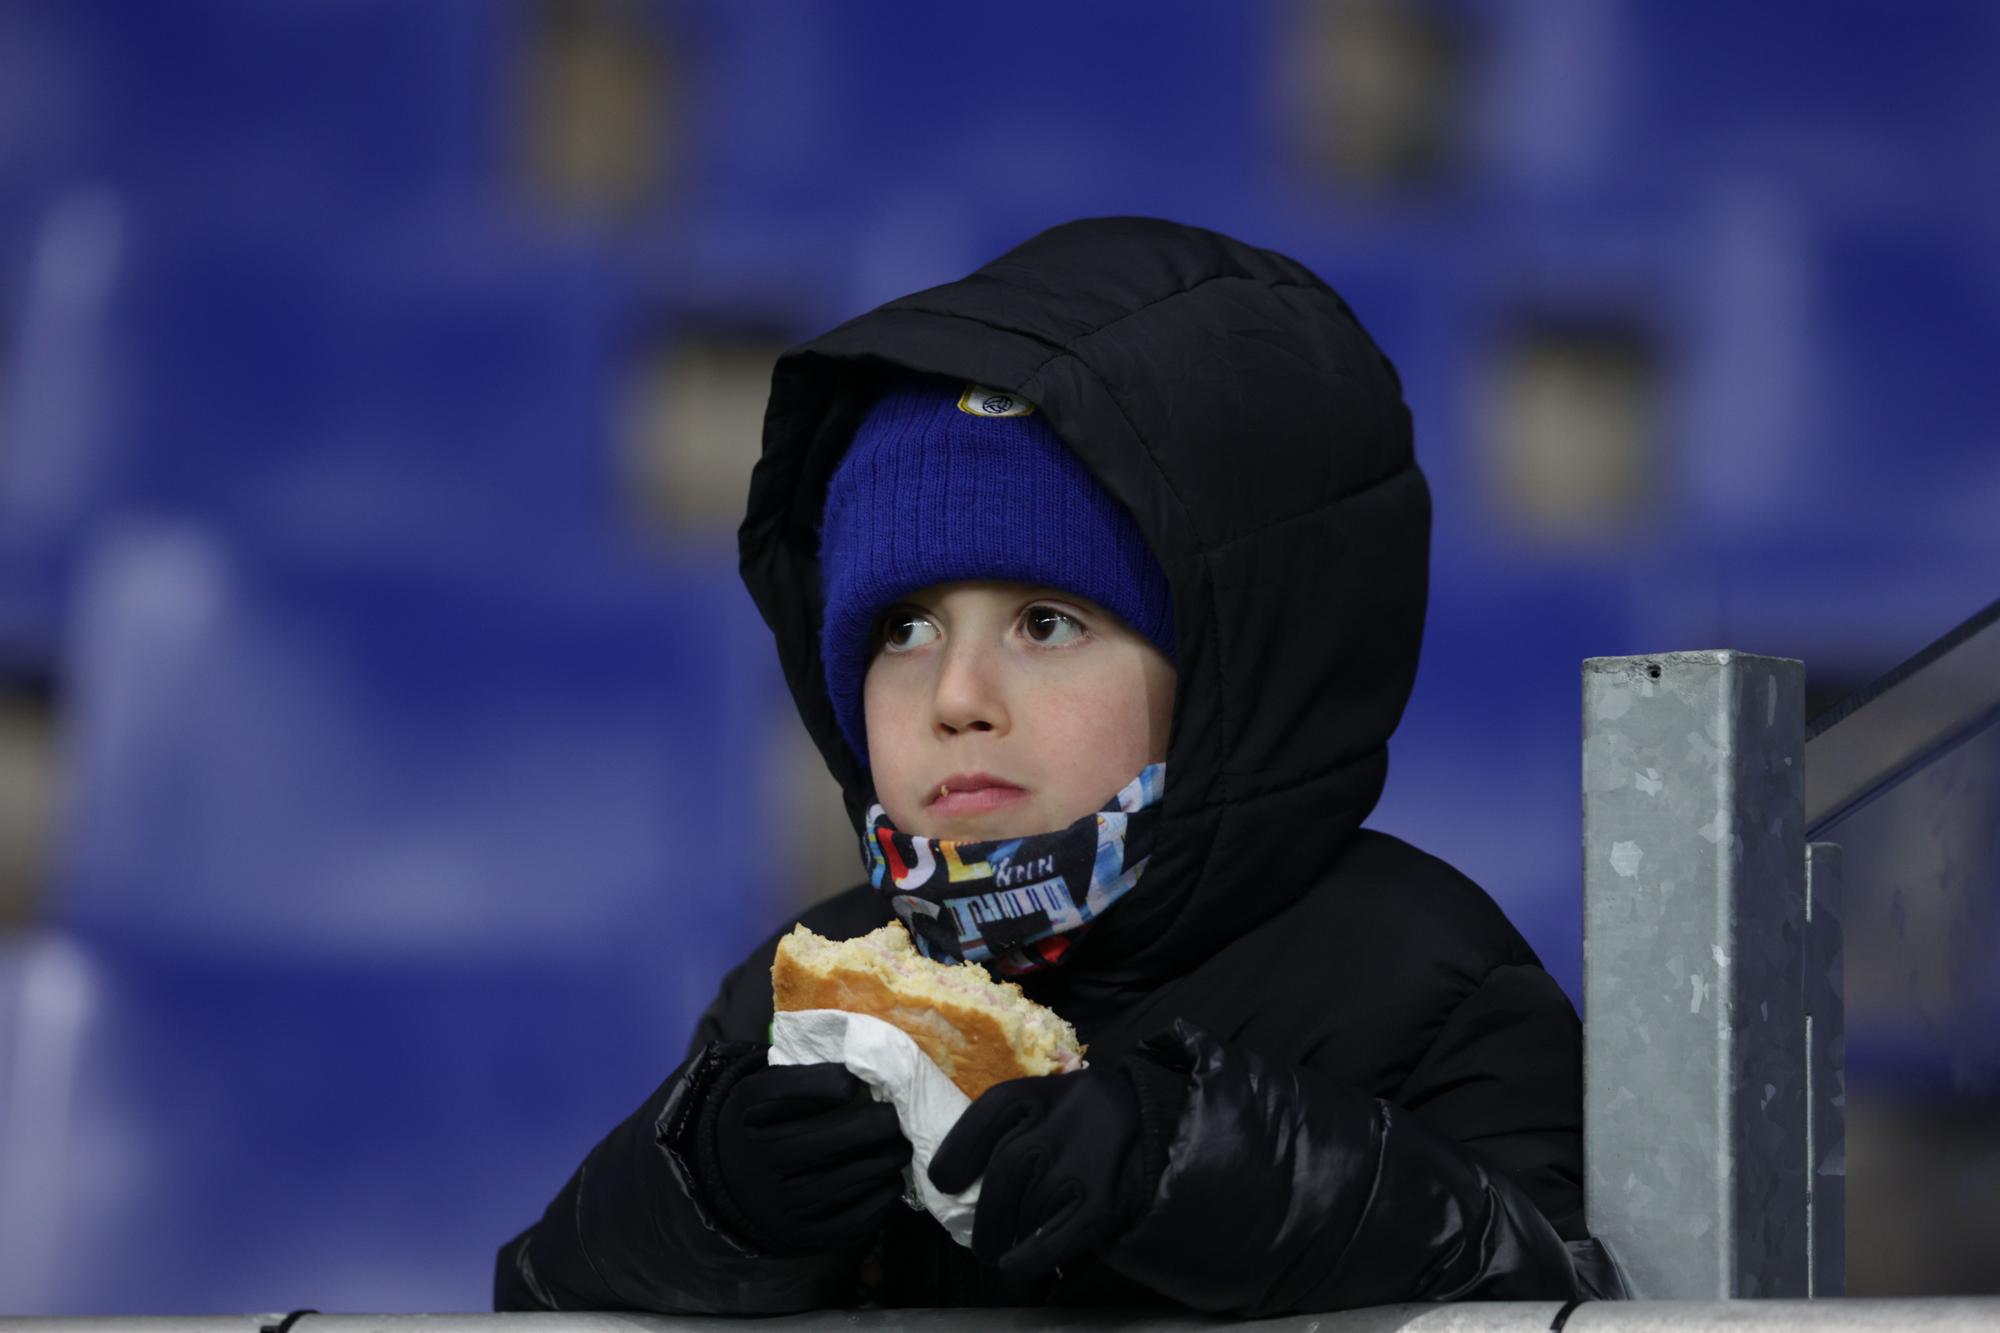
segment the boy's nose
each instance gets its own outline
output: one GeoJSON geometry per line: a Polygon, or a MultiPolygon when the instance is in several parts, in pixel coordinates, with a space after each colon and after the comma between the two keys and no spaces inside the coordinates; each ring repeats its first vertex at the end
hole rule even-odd
{"type": "Polygon", "coordinates": [[[989,655],[972,646],[953,645],[944,656],[933,697],[933,727],[941,737],[955,735],[965,731],[1006,732],[1009,720],[1002,690],[989,655]]]}

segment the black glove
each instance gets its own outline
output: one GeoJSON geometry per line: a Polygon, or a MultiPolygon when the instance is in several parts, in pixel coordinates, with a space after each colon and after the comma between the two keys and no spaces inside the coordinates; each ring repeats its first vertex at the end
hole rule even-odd
{"type": "Polygon", "coordinates": [[[995,1085],[974,1101],[942,1142],[928,1169],[938,1189],[956,1194],[984,1176],[975,1215],[972,1250],[981,1261],[1010,1276],[1040,1276],[1122,1234],[1137,1220],[1151,1193],[1142,1142],[1140,1098],[1132,1076],[1119,1067],[1099,1067],[1067,1074],[1021,1079],[995,1085]]]}
{"type": "Polygon", "coordinates": [[[870,1100],[865,1085],[840,1065],[766,1066],[760,1049],[721,1077],[707,1095],[697,1136],[697,1175],[705,1196],[728,1230],[759,1251],[778,1257],[833,1251],[866,1238],[879,1228],[903,1194],[902,1171],[912,1155],[891,1106],[870,1100]]]}

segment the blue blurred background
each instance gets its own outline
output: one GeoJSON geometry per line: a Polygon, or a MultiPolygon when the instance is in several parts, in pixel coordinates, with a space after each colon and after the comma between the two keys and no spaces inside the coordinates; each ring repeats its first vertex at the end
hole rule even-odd
{"type": "MultiPolygon", "coordinates": [[[[794,906],[851,879],[853,842],[734,572],[733,538],[777,350],[885,299],[958,276],[1042,227],[1077,215],[1141,211],[1212,226],[1296,255],[1344,292],[1404,374],[1438,508],[1433,600],[1423,669],[1375,823],[1453,861],[1496,894],[1574,997],[1579,988],[1578,662],[1585,656],[1724,646],[1805,659],[1814,708],[1832,703],[1993,599],[2000,559],[2000,415],[1989,387],[2000,342],[2000,10],[1978,1],[1644,4],[1631,0],[1248,0],[1241,4],[774,0],[0,0],[0,1312],[483,1309],[495,1246],[536,1216],[587,1148],[671,1070],[719,975],[794,906]]],[[[1868,1056],[1866,996],[1856,997],[1853,1225],[1906,1232],[1914,1191],[1952,1236],[2000,1223],[1993,1085],[1868,1056]],[[1943,1096],[1962,1170],[1868,1178],[1862,1146],[1936,1139],[1943,1096]]],[[[1994,1280],[1934,1245],[1876,1246],[1850,1236],[1855,1292],[1924,1291],[1994,1280]]]]}

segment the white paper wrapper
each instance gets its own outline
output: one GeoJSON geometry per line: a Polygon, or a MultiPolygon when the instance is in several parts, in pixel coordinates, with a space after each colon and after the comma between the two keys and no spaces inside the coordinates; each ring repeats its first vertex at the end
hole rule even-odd
{"type": "Polygon", "coordinates": [[[937,1149],[970,1101],[904,1031],[873,1017],[836,1010],[809,1010],[776,1013],[768,1062],[773,1065],[832,1063],[843,1065],[871,1088],[876,1099],[893,1105],[903,1134],[913,1146],[912,1160],[905,1173],[907,1200],[931,1213],[960,1245],[970,1246],[979,1182],[960,1194],[947,1196],[930,1183],[927,1168],[937,1149]]]}

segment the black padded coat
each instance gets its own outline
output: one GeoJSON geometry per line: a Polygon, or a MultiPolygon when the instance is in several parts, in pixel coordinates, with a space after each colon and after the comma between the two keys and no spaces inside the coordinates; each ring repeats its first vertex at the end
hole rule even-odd
{"type": "MultiPolygon", "coordinates": [[[[690,1116],[732,1043],[765,1039],[773,938],[731,973],[699,1025],[688,1061],[593,1151],[536,1224],[500,1250],[496,1307],[772,1313],[835,1305],[1177,1305],[1250,1317],[1418,1299],[1573,1299],[1618,1292],[1615,1273],[1582,1231],[1580,1025],[1566,998],[1486,893],[1448,865],[1393,837],[1360,828],[1383,788],[1389,740],[1413,682],[1425,610],[1430,507],[1396,373],[1333,290],[1296,262],[1210,232],[1147,219],[1096,219],[1047,231],[963,280],[893,302],[785,355],[778,363],[741,543],[742,573],[773,631],[793,695],[857,822],[872,799],[867,776],[839,738],[817,659],[817,521],[826,479],[883,374],[894,368],[945,374],[1020,393],[1135,517],[1174,590],[1178,679],[1160,835],[1145,877],[1057,968],[1029,978],[1028,992],[1076,1023],[1094,1063],[1142,1058],[1183,1074],[1189,1090],[1150,1204],[1135,1228],[1088,1260],[1037,1282],[1003,1282],[921,1213],[906,1212],[844,1252],[799,1259],[754,1254],[716,1224],[686,1166],[690,1116]]],[[[865,886],[815,906],[801,918],[825,935],[851,938],[890,918],[865,886]]]]}

